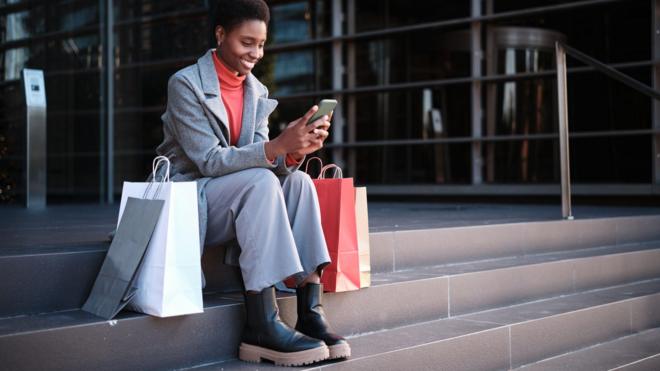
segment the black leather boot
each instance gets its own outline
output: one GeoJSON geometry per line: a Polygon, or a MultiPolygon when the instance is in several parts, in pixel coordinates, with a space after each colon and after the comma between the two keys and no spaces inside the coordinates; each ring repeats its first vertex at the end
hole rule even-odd
{"type": "Polygon", "coordinates": [[[264,358],[282,366],[299,366],[324,360],[329,357],[329,350],[323,341],[309,337],[291,328],[280,319],[274,288],[269,287],[257,294],[245,294],[245,304],[247,316],[241,344],[239,348],[239,358],[244,361],[259,362],[264,358]]]}
{"type": "Polygon", "coordinates": [[[323,285],[321,284],[308,283],[306,286],[296,289],[297,297],[297,311],[298,317],[296,329],[304,334],[314,338],[323,340],[328,347],[330,352],[329,359],[348,358],[351,354],[351,350],[347,341],[342,337],[334,333],[326,319],[322,303],[323,285]]]}

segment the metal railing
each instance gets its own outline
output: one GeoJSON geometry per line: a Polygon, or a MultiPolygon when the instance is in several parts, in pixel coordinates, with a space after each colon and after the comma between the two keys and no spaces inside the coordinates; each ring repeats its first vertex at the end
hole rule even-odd
{"type": "Polygon", "coordinates": [[[645,95],[660,101],[660,92],[597,60],[559,41],[555,43],[556,54],[556,59],[559,129],[560,151],[560,172],[561,182],[562,216],[565,219],[572,220],[571,199],[570,167],[569,146],[567,87],[567,75],[566,54],[590,66],[609,77],[622,83],[645,95]]]}

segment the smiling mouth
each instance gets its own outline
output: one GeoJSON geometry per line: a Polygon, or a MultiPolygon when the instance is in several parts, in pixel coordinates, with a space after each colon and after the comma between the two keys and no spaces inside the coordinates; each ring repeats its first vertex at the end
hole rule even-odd
{"type": "Polygon", "coordinates": [[[254,68],[256,62],[250,62],[243,59],[241,59],[241,63],[245,68],[250,69],[254,68]]]}

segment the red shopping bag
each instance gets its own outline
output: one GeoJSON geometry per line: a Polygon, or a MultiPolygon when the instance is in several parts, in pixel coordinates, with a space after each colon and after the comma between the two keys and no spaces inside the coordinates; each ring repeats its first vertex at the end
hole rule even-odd
{"type": "Polygon", "coordinates": [[[318,197],[320,209],[322,226],[331,261],[325,269],[321,278],[325,291],[338,292],[356,290],[360,289],[360,269],[356,227],[355,191],[352,178],[341,178],[341,169],[333,165],[328,165],[322,168],[319,178],[313,180],[318,197]],[[335,178],[325,178],[323,173],[330,168],[334,168],[339,177],[335,178]]]}

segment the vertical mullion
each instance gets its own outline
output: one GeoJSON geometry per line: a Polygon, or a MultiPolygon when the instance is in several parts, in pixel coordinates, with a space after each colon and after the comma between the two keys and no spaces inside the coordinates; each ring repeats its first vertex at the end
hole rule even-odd
{"type": "Polygon", "coordinates": [[[106,197],[105,188],[107,183],[106,174],[106,123],[106,84],[104,72],[105,72],[106,59],[105,54],[106,35],[105,28],[107,22],[106,15],[106,7],[105,3],[109,0],[98,0],[99,16],[99,28],[101,59],[99,78],[99,162],[98,166],[99,170],[99,202],[104,204],[106,197]]]}
{"type": "MultiPolygon", "coordinates": [[[[660,59],[660,0],[652,0],[652,13],[652,42],[653,56],[656,61],[660,59]]],[[[656,133],[652,136],[653,147],[652,156],[653,154],[652,183],[657,186],[660,185],[660,134],[656,133]]],[[[653,128],[656,130],[660,130],[660,101],[658,100],[652,99],[652,112],[653,128]]],[[[656,64],[652,66],[653,86],[656,90],[660,89],[660,65],[656,64]]]]}
{"type": "MultiPolygon", "coordinates": [[[[482,129],[481,120],[482,116],[481,81],[473,81],[471,87],[471,116],[472,136],[474,140],[472,144],[472,184],[477,185],[482,184],[482,149],[481,142],[476,139],[482,137],[482,129]]],[[[481,32],[482,26],[480,21],[475,21],[471,23],[471,65],[472,77],[476,78],[481,77],[482,73],[481,65],[483,53],[481,46],[481,32]]],[[[472,0],[471,9],[471,17],[478,17],[482,15],[482,11],[481,0],[472,0]]]]}
{"type": "Polygon", "coordinates": [[[103,48],[105,71],[105,76],[104,107],[106,123],[106,174],[107,178],[106,193],[106,202],[111,204],[114,203],[114,51],[114,25],[113,0],[105,0],[105,41],[103,48]]]}
{"type": "MultiPolygon", "coordinates": [[[[497,90],[497,83],[492,82],[486,84],[486,136],[494,136],[496,133],[496,118],[497,112],[496,108],[497,90]]],[[[495,27],[491,24],[486,26],[486,75],[495,75],[497,72],[497,48],[495,44],[495,27]]],[[[491,142],[486,144],[486,181],[490,183],[494,182],[495,178],[495,143],[491,142]]],[[[486,14],[490,15],[494,13],[494,7],[493,0],[487,0],[486,5],[486,14]]]]}
{"type": "MultiPolygon", "coordinates": [[[[355,94],[349,94],[346,99],[347,103],[348,142],[353,143],[357,142],[356,113],[356,98],[355,94]]],[[[349,89],[355,88],[356,84],[356,48],[355,41],[348,41],[347,46],[347,84],[349,89]]],[[[347,34],[351,35],[355,33],[356,20],[355,7],[355,0],[347,0],[347,34]]],[[[349,176],[355,178],[357,173],[356,151],[355,147],[348,150],[349,157],[348,162],[349,176]]]]}
{"type": "MultiPolygon", "coordinates": [[[[343,90],[343,62],[342,41],[336,40],[332,42],[332,90],[343,90]]],[[[342,94],[338,94],[333,97],[341,104],[337,105],[333,114],[332,135],[332,143],[336,144],[340,144],[344,142],[343,130],[345,125],[345,121],[343,115],[343,109],[342,94]]],[[[332,37],[338,37],[342,35],[343,15],[342,0],[332,0],[332,37]]],[[[333,162],[342,168],[345,168],[342,149],[341,147],[335,147],[332,151],[333,162]]]]}

